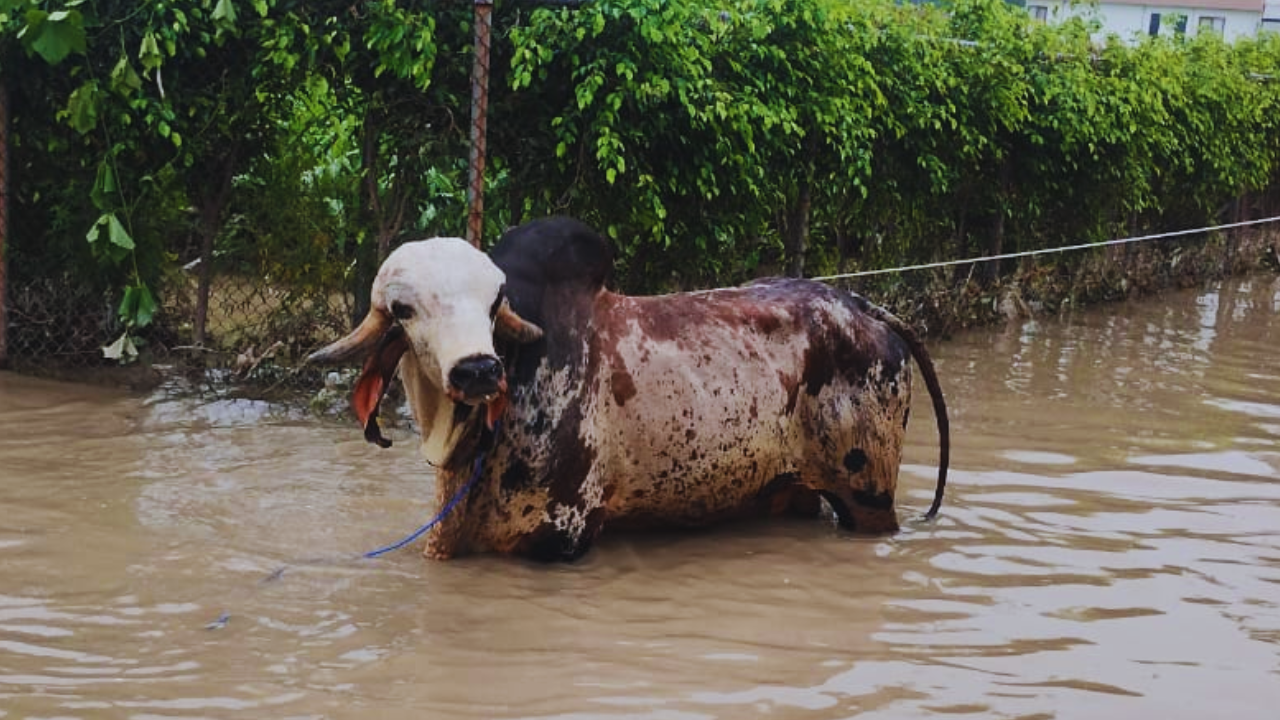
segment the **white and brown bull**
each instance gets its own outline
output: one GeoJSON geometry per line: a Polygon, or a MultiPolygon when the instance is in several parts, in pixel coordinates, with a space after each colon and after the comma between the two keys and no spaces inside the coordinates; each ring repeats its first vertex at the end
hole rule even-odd
{"type": "Polygon", "coordinates": [[[442,560],[474,549],[513,553],[540,559],[573,559],[584,553],[603,528],[701,525],[725,519],[795,512],[816,515],[824,497],[844,527],[865,533],[897,530],[894,497],[910,404],[911,356],[915,357],[931,394],[941,437],[941,456],[931,517],[942,500],[949,453],[947,414],[931,361],[918,338],[901,321],[858,296],[802,279],[768,279],[737,288],[649,297],[622,296],[604,288],[613,257],[608,245],[590,228],[569,218],[549,218],[510,230],[488,256],[459,239],[439,238],[404,244],[389,256],[374,281],[370,314],[353,333],[310,356],[312,361],[337,362],[366,357],[352,400],[368,440],[387,447],[376,422],[378,402],[398,367],[421,435],[421,452],[438,469],[437,498],[441,506],[469,481],[479,457],[481,470],[468,495],[429,535],[424,554],[442,560]]]}

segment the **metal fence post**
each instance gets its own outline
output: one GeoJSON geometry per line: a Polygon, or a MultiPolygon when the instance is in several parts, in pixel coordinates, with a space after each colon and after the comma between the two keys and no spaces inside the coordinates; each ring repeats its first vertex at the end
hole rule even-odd
{"type": "Polygon", "coordinates": [[[0,77],[0,369],[8,365],[8,291],[7,286],[8,262],[9,174],[9,96],[4,81],[0,77]]]}
{"type": "Polygon", "coordinates": [[[483,227],[483,191],[486,156],[486,133],[492,4],[492,0],[474,0],[475,21],[474,61],[472,75],[471,112],[472,118],[468,192],[467,196],[468,216],[466,239],[478,248],[481,244],[483,227]]]}

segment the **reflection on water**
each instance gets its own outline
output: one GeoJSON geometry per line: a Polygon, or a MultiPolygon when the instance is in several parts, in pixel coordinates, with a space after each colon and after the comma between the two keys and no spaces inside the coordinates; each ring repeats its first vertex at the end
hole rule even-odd
{"type": "MultiPolygon", "coordinates": [[[[0,718],[362,718],[809,718],[961,716],[1015,718],[1271,718],[1280,704],[1280,358],[1280,282],[1267,277],[972,334],[933,347],[953,412],[954,471],[942,517],[932,526],[914,521],[931,497],[935,439],[929,422],[912,426],[900,499],[906,527],[890,539],[851,538],[823,523],[798,521],[736,526],[696,534],[611,537],[577,566],[538,566],[487,556],[434,565],[407,551],[375,561],[300,565],[273,583],[258,581],[290,558],[349,556],[396,538],[426,517],[432,479],[407,443],[385,452],[364,444],[358,432],[253,403],[149,400],[0,374],[0,718]],[[222,631],[202,628],[226,609],[232,618],[222,631]]],[[[929,417],[923,396],[913,416],[929,417]]]]}

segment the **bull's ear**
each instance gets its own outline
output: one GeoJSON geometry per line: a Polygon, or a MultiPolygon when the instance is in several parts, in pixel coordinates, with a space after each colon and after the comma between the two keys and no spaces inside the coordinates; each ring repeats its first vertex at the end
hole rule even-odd
{"type": "Polygon", "coordinates": [[[357,328],[343,338],[307,356],[306,362],[315,363],[339,363],[348,361],[354,357],[368,352],[380,341],[391,326],[391,316],[381,309],[373,308],[357,328]]]}
{"type": "Polygon", "coordinates": [[[501,338],[520,343],[529,343],[537,341],[543,337],[543,330],[536,325],[523,319],[511,309],[508,301],[504,299],[495,316],[495,333],[501,338]]]}
{"type": "Polygon", "coordinates": [[[391,447],[391,441],[382,436],[378,423],[378,406],[398,366],[400,359],[410,345],[401,326],[392,326],[377,342],[373,352],[368,356],[355,386],[352,397],[352,407],[363,428],[366,440],[383,448],[391,447]]]}

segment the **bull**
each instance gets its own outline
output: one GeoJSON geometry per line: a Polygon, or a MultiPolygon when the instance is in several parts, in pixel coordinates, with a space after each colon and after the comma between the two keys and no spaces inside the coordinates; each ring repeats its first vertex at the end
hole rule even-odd
{"type": "Polygon", "coordinates": [[[421,439],[421,453],[437,470],[436,496],[441,507],[470,481],[469,491],[427,537],[424,555],[442,560],[472,551],[495,551],[545,560],[572,560],[585,553],[604,529],[697,526],[730,519],[794,513],[817,516],[825,499],[843,528],[873,534],[898,529],[894,499],[910,405],[913,356],[932,397],[940,438],[940,459],[931,518],[942,502],[950,454],[947,411],[931,359],[916,334],[893,315],[860,297],[813,281],[774,277],[734,288],[646,297],[617,294],[605,288],[612,264],[612,249],[591,227],[561,216],[529,223],[506,232],[488,256],[458,238],[439,238],[405,243],[386,258],[373,284],[369,314],[351,334],[310,355],[311,362],[339,363],[365,357],[351,403],[369,441],[387,448],[377,422],[379,401],[398,368],[421,439]]]}

